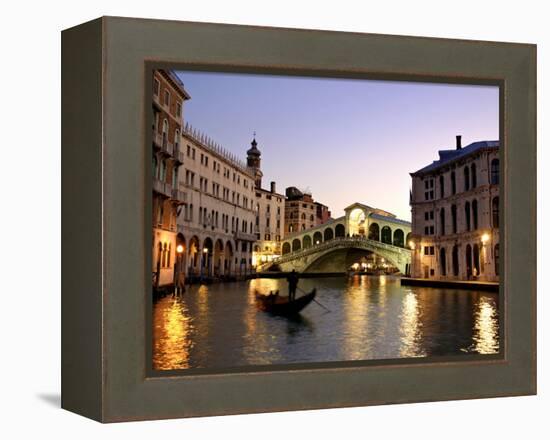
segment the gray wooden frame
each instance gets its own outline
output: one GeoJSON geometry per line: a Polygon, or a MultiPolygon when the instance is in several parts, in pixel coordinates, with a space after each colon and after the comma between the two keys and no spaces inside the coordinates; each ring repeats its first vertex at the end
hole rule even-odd
{"type": "Polygon", "coordinates": [[[531,45],[363,34],[105,17],[62,32],[62,407],[102,422],[228,414],[534,394],[536,388],[536,46],[531,45]],[[388,361],[325,363],[213,371],[153,373],[150,368],[150,310],[151,168],[146,80],[153,67],[386,79],[499,85],[501,89],[502,234],[501,282],[502,348],[500,355],[452,357],[388,361]]]}

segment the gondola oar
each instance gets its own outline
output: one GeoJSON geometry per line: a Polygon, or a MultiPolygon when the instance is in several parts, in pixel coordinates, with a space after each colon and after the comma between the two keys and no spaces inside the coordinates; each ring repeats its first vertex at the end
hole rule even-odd
{"type": "MultiPolygon", "coordinates": [[[[315,299],[313,299],[313,301],[326,310],[328,311],[326,312],[330,312],[332,311],[315,299]]],[[[298,287],[296,288],[302,292],[302,293],[306,294],[308,293],[304,291],[300,288],[298,287]]]]}

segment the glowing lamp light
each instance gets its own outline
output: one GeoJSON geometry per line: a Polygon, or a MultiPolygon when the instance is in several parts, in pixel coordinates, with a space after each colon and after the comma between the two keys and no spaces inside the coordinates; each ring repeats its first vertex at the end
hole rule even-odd
{"type": "Polygon", "coordinates": [[[316,242],[316,245],[319,245],[320,243],[320,242],[318,239],[316,242]]]}
{"type": "Polygon", "coordinates": [[[203,248],[203,253],[206,254],[208,253],[208,248],[204,247],[206,248],[203,248]]]}
{"type": "Polygon", "coordinates": [[[409,240],[409,244],[408,242],[410,248],[413,249],[415,249],[415,243],[411,240],[410,242],[409,240]]]}
{"type": "Polygon", "coordinates": [[[481,238],[482,243],[485,244],[488,242],[490,237],[489,234],[485,233],[484,233],[481,238]]]}
{"type": "Polygon", "coordinates": [[[180,254],[183,253],[183,247],[181,244],[176,247],[176,252],[180,254]]]}

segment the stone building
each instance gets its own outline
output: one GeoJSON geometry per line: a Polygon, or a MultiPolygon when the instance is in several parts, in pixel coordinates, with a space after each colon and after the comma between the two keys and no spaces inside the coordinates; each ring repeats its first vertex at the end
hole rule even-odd
{"type": "Polygon", "coordinates": [[[161,289],[171,285],[174,280],[174,268],[176,249],[176,235],[177,227],[176,223],[177,211],[186,198],[179,184],[178,178],[179,170],[183,162],[183,155],[180,148],[180,140],[183,112],[183,104],[189,97],[178,78],[169,71],[157,70],[153,76],[153,86],[152,103],[153,115],[152,128],[153,132],[152,141],[152,164],[153,210],[152,214],[153,228],[153,250],[152,267],[155,288],[161,289]]]}
{"type": "Polygon", "coordinates": [[[247,167],[254,173],[255,181],[256,217],[254,231],[257,240],[254,246],[254,250],[252,259],[254,268],[269,262],[281,255],[281,243],[284,233],[285,196],[276,192],[276,183],[272,181],[269,190],[262,188],[261,153],[257,146],[255,137],[251,143],[251,147],[247,152],[247,167]]]}
{"type": "Polygon", "coordinates": [[[411,174],[412,180],[411,203],[412,213],[412,236],[410,245],[413,249],[412,270],[412,277],[451,280],[499,281],[499,141],[485,141],[475,142],[465,147],[461,146],[461,136],[457,136],[455,150],[439,150],[439,159],[427,166],[411,174]]]}
{"type": "Polygon", "coordinates": [[[286,235],[290,235],[305,230],[313,228],[317,225],[317,208],[311,194],[301,191],[295,187],[286,187],[285,217],[284,230],[286,235]]]}
{"type": "Polygon", "coordinates": [[[185,162],[178,179],[185,189],[187,197],[179,213],[177,243],[181,253],[179,257],[188,277],[198,277],[203,276],[220,278],[246,275],[252,271],[252,258],[253,244],[256,240],[254,226],[256,218],[254,173],[245,163],[187,124],[182,129],[182,147],[185,154],[185,162]]]}
{"type": "Polygon", "coordinates": [[[314,202],[316,209],[316,226],[322,225],[323,224],[327,222],[331,219],[331,212],[327,206],[319,202],[314,202]]]}

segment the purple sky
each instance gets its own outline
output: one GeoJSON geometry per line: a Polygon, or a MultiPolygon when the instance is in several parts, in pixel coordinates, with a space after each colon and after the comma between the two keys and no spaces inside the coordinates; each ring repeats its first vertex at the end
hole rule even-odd
{"type": "Polygon", "coordinates": [[[411,182],[409,174],[437,159],[437,150],[455,147],[455,135],[462,134],[463,146],[478,140],[497,140],[499,136],[498,88],[493,86],[470,86],[363,80],[334,79],[260,75],[193,72],[177,72],[192,99],[185,103],[184,119],[227,149],[244,159],[254,131],[262,154],[263,186],[268,187],[271,180],[276,180],[278,192],[283,193],[287,185],[310,190],[314,199],[329,206],[334,218],[342,215],[345,207],[357,201],[392,212],[402,219],[410,220],[409,193],[411,182]]]}

